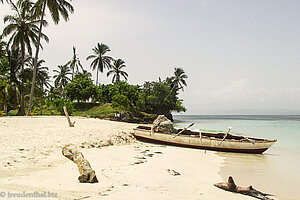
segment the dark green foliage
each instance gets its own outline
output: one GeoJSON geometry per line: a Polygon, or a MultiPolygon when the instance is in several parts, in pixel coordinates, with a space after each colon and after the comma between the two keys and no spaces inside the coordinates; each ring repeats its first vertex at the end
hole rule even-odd
{"type": "Polygon", "coordinates": [[[172,91],[171,92],[171,87],[166,81],[162,82],[161,81],[157,82],[145,82],[145,83],[142,88],[139,97],[139,106],[142,111],[149,113],[170,115],[172,111],[173,111],[179,112],[187,110],[182,106],[182,101],[178,99],[177,94],[176,92],[172,91]]]}
{"type": "Polygon", "coordinates": [[[65,99],[59,98],[61,99],[55,99],[53,102],[53,104],[57,110],[58,111],[59,111],[61,115],[65,115],[64,114],[63,106],[66,106],[67,110],[69,115],[72,115],[73,111],[73,102],[64,100],[65,99]]]}
{"type": "Polygon", "coordinates": [[[138,101],[139,93],[139,86],[137,85],[131,85],[125,82],[120,82],[117,84],[101,85],[99,88],[98,100],[100,100],[105,103],[112,103],[113,108],[114,107],[118,107],[126,111],[131,111],[135,110],[138,101]]]}
{"type": "Polygon", "coordinates": [[[78,102],[83,101],[85,101],[97,95],[97,91],[96,87],[93,83],[91,79],[92,78],[89,78],[87,74],[77,73],[71,83],[66,86],[65,88],[67,96],[70,100],[77,100],[78,102]]]}

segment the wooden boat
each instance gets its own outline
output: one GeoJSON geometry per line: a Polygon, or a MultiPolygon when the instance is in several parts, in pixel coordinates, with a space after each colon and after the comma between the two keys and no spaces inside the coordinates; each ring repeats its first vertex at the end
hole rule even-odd
{"type": "Polygon", "coordinates": [[[185,130],[181,129],[177,130],[177,133],[181,132],[183,133],[177,134],[170,134],[158,132],[151,133],[151,127],[145,126],[138,126],[136,129],[135,127],[133,135],[139,140],[154,143],[164,144],[171,145],[194,148],[201,149],[221,151],[228,152],[251,153],[256,154],[261,154],[274,144],[278,140],[270,140],[243,136],[230,134],[222,131],[216,131],[202,130],[198,132],[189,130],[185,130]]]}

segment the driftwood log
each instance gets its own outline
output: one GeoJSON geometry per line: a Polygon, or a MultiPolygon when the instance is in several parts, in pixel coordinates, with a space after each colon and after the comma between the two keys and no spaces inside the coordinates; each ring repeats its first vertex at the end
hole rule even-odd
{"type": "Polygon", "coordinates": [[[72,123],[70,119],[69,115],[67,111],[66,106],[63,106],[63,109],[68,121],[69,125],[69,127],[74,127],[75,121],[72,123]]]}
{"type": "Polygon", "coordinates": [[[79,182],[82,183],[97,183],[98,181],[94,170],[92,169],[90,164],[87,159],[85,159],[82,153],[77,149],[75,145],[70,144],[65,146],[64,146],[62,150],[62,154],[66,157],[72,161],[77,164],[79,171],[80,175],[78,178],[79,182]]]}
{"type": "Polygon", "coordinates": [[[250,196],[260,199],[265,200],[274,200],[266,196],[272,196],[269,194],[263,193],[255,189],[250,185],[249,187],[240,187],[235,184],[233,179],[231,176],[228,178],[228,182],[217,183],[213,185],[221,189],[232,192],[237,193],[239,193],[250,196]]]}

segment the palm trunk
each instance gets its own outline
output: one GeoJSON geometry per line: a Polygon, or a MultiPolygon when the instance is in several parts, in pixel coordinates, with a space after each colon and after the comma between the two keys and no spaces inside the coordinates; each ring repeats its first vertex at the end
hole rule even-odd
{"type": "Polygon", "coordinates": [[[40,42],[42,33],[43,21],[45,13],[46,3],[46,1],[45,0],[43,7],[43,9],[41,17],[39,33],[38,40],[38,46],[36,48],[36,53],[34,61],[34,65],[32,81],[30,96],[29,106],[28,108],[27,117],[30,114],[32,107],[34,92],[36,78],[37,66],[38,54],[39,56],[40,42]]]}
{"type": "Polygon", "coordinates": [[[22,54],[21,63],[22,67],[21,72],[22,76],[21,85],[21,95],[20,108],[18,112],[19,117],[20,116],[24,116],[25,114],[25,98],[24,100],[25,95],[24,80],[24,65],[25,53],[25,49],[24,42],[22,42],[21,48],[22,54]]]}
{"type": "Polygon", "coordinates": [[[97,69],[96,82],[96,86],[98,86],[98,74],[99,70],[97,69]]]}
{"type": "Polygon", "coordinates": [[[165,97],[164,101],[169,97],[175,88],[176,84],[175,86],[175,83],[171,90],[169,94],[165,97]]]}

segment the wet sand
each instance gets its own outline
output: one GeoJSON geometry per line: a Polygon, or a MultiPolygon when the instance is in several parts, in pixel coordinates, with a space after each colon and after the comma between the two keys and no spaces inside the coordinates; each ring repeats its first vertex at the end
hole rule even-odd
{"type": "Polygon", "coordinates": [[[300,187],[300,174],[294,170],[296,166],[300,166],[298,155],[287,154],[272,148],[272,153],[266,152],[261,155],[253,154],[226,153],[218,152],[217,155],[225,159],[220,169],[219,173],[225,181],[229,175],[235,177],[235,182],[241,186],[246,186],[251,185],[255,188],[270,194],[274,194],[277,199],[292,200],[300,200],[300,192],[298,188],[300,187]]]}

